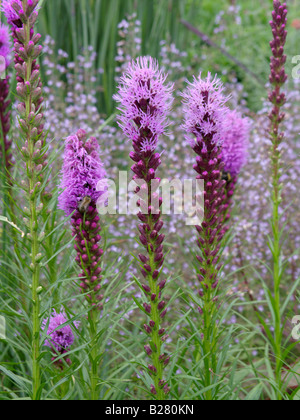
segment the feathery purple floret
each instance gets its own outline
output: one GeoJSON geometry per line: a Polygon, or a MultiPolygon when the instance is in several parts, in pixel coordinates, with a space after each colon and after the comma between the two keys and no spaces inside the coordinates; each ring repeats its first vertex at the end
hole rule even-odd
{"type": "MultiPolygon", "coordinates": [[[[210,72],[206,79],[201,79],[201,72],[198,78],[194,77],[193,83],[188,82],[188,87],[182,95],[183,99],[183,109],[185,117],[183,128],[186,133],[193,134],[199,144],[199,147],[203,146],[206,151],[208,137],[210,143],[220,147],[223,141],[222,134],[222,127],[225,121],[227,108],[223,107],[228,99],[223,94],[224,87],[216,75],[213,79],[210,72]]],[[[193,148],[195,142],[192,139],[191,143],[193,148]]],[[[189,136],[186,138],[190,140],[189,136]]]]}
{"type": "Polygon", "coordinates": [[[11,45],[10,38],[9,30],[8,26],[5,25],[0,23],[0,57],[4,57],[6,65],[6,69],[9,66],[10,62],[11,45]]]}
{"type": "Polygon", "coordinates": [[[60,209],[64,210],[67,216],[74,212],[78,208],[78,204],[86,197],[90,197],[95,206],[98,199],[105,191],[97,191],[97,185],[99,181],[105,178],[106,174],[100,159],[100,149],[97,140],[93,137],[86,141],[86,134],[84,130],[79,130],[75,135],[71,136],[66,139],[66,145],[62,175],[61,189],[64,190],[59,197],[59,203],[60,209]]]}
{"type": "MultiPolygon", "coordinates": [[[[52,349],[54,348],[61,354],[70,348],[74,342],[74,334],[69,324],[60,328],[59,327],[69,321],[64,311],[57,313],[54,309],[50,319],[48,318],[44,319],[40,328],[44,331],[48,324],[47,335],[49,338],[45,341],[44,345],[52,349]]],[[[79,324],[78,322],[73,322],[74,326],[77,328],[79,324]]]]}
{"type": "Polygon", "coordinates": [[[20,18],[20,14],[16,12],[22,10],[22,0],[3,0],[2,3],[1,10],[3,11],[8,23],[8,24],[12,26],[12,28],[20,27],[22,26],[22,22],[20,18]]]}
{"type": "Polygon", "coordinates": [[[165,84],[166,76],[159,69],[157,61],[150,57],[141,57],[129,64],[126,71],[120,80],[119,93],[113,98],[122,105],[118,108],[122,113],[119,117],[119,124],[126,136],[135,143],[139,143],[139,151],[146,152],[155,150],[159,136],[165,133],[168,123],[167,116],[172,103],[172,93],[173,86],[170,84],[165,84]],[[145,134],[141,137],[142,130],[145,134]]]}
{"type": "Polygon", "coordinates": [[[236,111],[229,111],[226,116],[226,119],[223,125],[222,134],[223,141],[222,148],[222,159],[225,164],[224,169],[225,172],[229,172],[232,177],[237,176],[247,161],[250,130],[250,122],[247,118],[243,118],[241,114],[236,111]]]}

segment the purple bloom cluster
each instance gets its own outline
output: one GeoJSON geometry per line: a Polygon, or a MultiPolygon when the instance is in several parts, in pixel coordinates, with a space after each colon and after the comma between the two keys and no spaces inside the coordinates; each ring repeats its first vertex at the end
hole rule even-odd
{"type": "MultiPolygon", "coordinates": [[[[57,358],[57,353],[62,355],[66,353],[70,348],[73,345],[75,337],[71,328],[70,325],[61,326],[68,321],[68,319],[64,311],[57,313],[54,309],[50,319],[48,318],[44,319],[41,325],[41,329],[43,332],[48,325],[47,334],[48,337],[45,341],[44,345],[48,347],[53,350],[54,355],[52,359],[53,360],[57,358]]],[[[55,362],[61,367],[63,367],[62,360],[55,362]]],[[[74,326],[78,329],[79,323],[78,322],[74,322],[74,326]]],[[[64,359],[68,364],[72,364],[71,363],[70,359],[64,359]]]]}
{"type": "Polygon", "coordinates": [[[67,138],[65,150],[62,181],[60,186],[63,191],[59,198],[59,204],[61,209],[65,211],[66,216],[68,216],[78,209],[79,203],[86,197],[90,197],[94,206],[96,206],[97,201],[104,191],[97,191],[97,185],[99,181],[105,178],[106,174],[100,159],[100,148],[96,139],[93,137],[86,141],[86,132],[80,128],[76,134],[67,138]]]}
{"type": "MultiPolygon", "coordinates": [[[[0,149],[0,155],[3,159],[3,152],[5,157],[5,163],[6,173],[9,177],[9,170],[12,164],[12,155],[10,151],[12,143],[12,141],[8,139],[8,135],[10,128],[10,121],[11,115],[10,106],[11,102],[8,98],[9,94],[9,76],[7,76],[3,79],[0,79],[0,116],[1,128],[3,139],[4,150],[2,150],[2,143],[0,149]]],[[[0,23],[0,56],[4,58],[6,69],[10,63],[10,54],[11,50],[9,30],[8,27],[0,23]]]]}
{"type": "Polygon", "coordinates": [[[233,111],[228,111],[223,125],[222,132],[223,142],[221,152],[222,160],[225,165],[222,178],[226,180],[226,184],[223,204],[225,213],[226,221],[230,220],[230,211],[232,203],[232,198],[235,192],[236,184],[241,170],[247,162],[250,131],[250,122],[247,118],[243,118],[240,113],[233,111]]]}
{"type": "MultiPolygon", "coordinates": [[[[195,141],[191,141],[194,152],[198,155],[194,167],[198,174],[197,179],[203,179],[205,184],[204,199],[204,219],[202,225],[196,227],[199,235],[197,243],[202,254],[196,257],[201,265],[198,276],[203,289],[198,292],[202,298],[208,290],[215,290],[218,285],[218,277],[221,242],[226,232],[224,225],[224,198],[226,181],[222,180],[222,174],[225,165],[222,161],[221,148],[223,141],[223,127],[228,110],[225,106],[226,99],[222,93],[224,88],[216,76],[213,80],[210,73],[205,80],[194,78],[194,82],[189,84],[188,89],[183,93],[185,122],[183,127],[187,133],[192,133],[195,137],[195,141]]],[[[199,307],[199,313],[204,312],[199,307]]]]}
{"type": "Polygon", "coordinates": [[[223,140],[222,149],[222,159],[225,165],[223,170],[228,173],[233,177],[236,177],[240,172],[242,168],[247,162],[247,158],[250,132],[250,122],[247,118],[243,118],[241,114],[236,111],[229,111],[226,116],[226,119],[222,129],[222,136],[223,140]]]}
{"type": "Polygon", "coordinates": [[[4,57],[6,65],[6,69],[8,67],[10,63],[11,45],[9,30],[9,28],[5,25],[1,23],[0,24],[0,57],[4,57]]]}
{"type": "MultiPolygon", "coordinates": [[[[17,28],[21,28],[23,24],[22,17],[24,14],[22,3],[22,0],[3,0],[1,9],[3,11],[8,23],[12,28],[13,29],[17,28]]],[[[28,3],[32,3],[32,0],[29,0],[28,3]]]]}
{"type": "Polygon", "coordinates": [[[142,274],[149,284],[143,284],[142,288],[149,302],[144,303],[144,311],[150,319],[149,324],[144,325],[145,332],[151,337],[150,346],[145,346],[145,351],[152,360],[152,364],[148,365],[149,372],[155,379],[155,384],[151,388],[152,393],[161,397],[162,393],[167,394],[170,390],[163,378],[163,370],[170,360],[169,356],[161,351],[162,344],[166,340],[165,329],[160,327],[161,320],[166,316],[166,302],[161,299],[166,280],[158,281],[164,261],[163,244],[165,236],[160,233],[163,223],[160,218],[161,214],[160,209],[162,201],[157,194],[154,179],[159,185],[159,180],[156,176],[156,171],[161,163],[161,155],[156,152],[159,136],[165,133],[168,123],[167,117],[172,101],[172,85],[165,84],[166,78],[159,69],[156,61],[149,57],[142,57],[129,65],[126,72],[121,79],[118,95],[114,96],[117,101],[121,103],[120,110],[122,114],[119,118],[119,124],[125,134],[132,142],[134,151],[130,153],[130,158],[135,162],[132,168],[134,179],[143,180],[143,185],[137,187],[136,192],[140,198],[139,203],[141,210],[138,214],[138,218],[143,223],[139,225],[140,240],[146,251],[146,255],[139,254],[142,274]],[[147,198],[146,204],[145,194],[147,198]]]}
{"type": "Polygon", "coordinates": [[[168,112],[172,103],[172,85],[165,85],[166,76],[162,74],[158,67],[158,63],[150,57],[141,57],[129,65],[125,74],[121,78],[119,88],[119,93],[113,98],[122,105],[118,108],[122,113],[119,119],[119,124],[126,136],[132,140],[135,149],[140,153],[150,154],[156,149],[159,136],[165,133],[168,122],[167,118],[168,112]]]}
{"type": "MultiPolygon", "coordinates": [[[[224,105],[228,99],[222,93],[224,89],[220,80],[215,76],[213,79],[209,72],[206,79],[202,79],[200,74],[198,79],[194,77],[193,83],[189,83],[188,87],[182,95],[184,108],[183,109],[185,121],[184,120],[183,128],[186,133],[193,134],[196,138],[197,148],[206,151],[208,146],[214,146],[219,147],[223,144],[222,129],[226,117],[227,109],[224,105]]],[[[192,147],[194,147],[194,140],[191,140],[192,147]]]]}
{"type": "Polygon", "coordinates": [[[103,250],[99,247],[101,227],[96,205],[98,198],[107,190],[104,185],[102,191],[97,191],[97,186],[98,182],[104,179],[106,174],[100,159],[100,150],[96,139],[92,137],[87,141],[85,130],[79,130],[76,134],[66,139],[66,147],[62,174],[61,189],[64,190],[59,197],[59,207],[64,210],[67,216],[72,215],[71,221],[73,229],[72,233],[76,240],[75,249],[77,253],[76,261],[83,271],[80,275],[81,281],[80,285],[82,292],[86,294],[86,299],[91,305],[101,309],[103,296],[100,292],[101,286],[101,272],[102,270],[100,266],[103,250]]]}

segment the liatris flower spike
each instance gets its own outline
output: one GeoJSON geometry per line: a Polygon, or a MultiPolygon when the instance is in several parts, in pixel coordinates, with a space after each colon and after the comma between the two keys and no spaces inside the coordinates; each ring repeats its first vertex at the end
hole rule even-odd
{"type": "MultiPolygon", "coordinates": [[[[10,128],[10,119],[11,115],[10,106],[11,102],[8,98],[9,94],[9,76],[5,74],[3,79],[0,79],[0,115],[1,129],[0,134],[2,138],[0,146],[0,155],[4,164],[3,166],[5,169],[5,175],[10,183],[9,171],[12,165],[12,158],[11,149],[12,141],[8,139],[8,135],[10,128]]],[[[7,69],[10,63],[11,46],[10,39],[9,28],[5,25],[0,23],[0,55],[1,63],[4,67],[0,72],[6,72],[7,69]]]]}
{"type": "Polygon", "coordinates": [[[164,235],[160,233],[163,226],[160,209],[162,202],[156,193],[159,180],[156,176],[156,171],[161,163],[161,156],[156,150],[158,144],[159,136],[165,133],[168,122],[167,117],[172,101],[172,85],[166,84],[166,76],[161,73],[155,60],[149,57],[143,57],[131,63],[121,79],[118,93],[115,97],[116,101],[120,103],[121,116],[119,118],[119,124],[125,134],[132,142],[134,151],[129,154],[134,163],[132,167],[135,180],[142,180],[136,191],[140,198],[139,203],[141,210],[138,214],[138,218],[142,222],[139,226],[140,240],[145,249],[145,254],[140,254],[142,276],[149,282],[142,285],[142,290],[148,298],[144,305],[144,312],[149,318],[149,323],[143,326],[150,339],[150,343],[145,346],[145,352],[151,358],[151,362],[148,366],[148,370],[154,381],[149,391],[159,399],[164,399],[170,390],[166,382],[163,378],[163,371],[171,358],[161,350],[166,337],[165,329],[160,326],[166,314],[166,303],[162,298],[162,291],[165,286],[165,280],[159,280],[164,260],[163,247],[164,235]],[[148,199],[146,204],[145,197],[148,199]]]}
{"type": "Polygon", "coordinates": [[[198,174],[197,179],[203,179],[205,184],[204,199],[204,219],[202,225],[196,227],[199,234],[198,244],[202,255],[197,257],[201,265],[199,277],[201,283],[205,290],[216,289],[218,282],[218,269],[220,245],[224,235],[223,220],[223,199],[226,181],[221,179],[225,164],[222,160],[221,149],[223,142],[223,129],[228,110],[225,106],[227,99],[223,94],[223,88],[220,80],[216,78],[212,79],[210,72],[204,81],[200,76],[191,83],[183,94],[183,99],[185,119],[183,129],[188,133],[187,137],[190,141],[193,149],[197,156],[194,168],[198,174]],[[191,139],[190,134],[195,138],[191,139]]]}
{"type": "Polygon", "coordinates": [[[98,182],[104,179],[106,174],[100,159],[100,150],[96,139],[92,137],[88,141],[84,130],[79,130],[76,134],[67,138],[66,143],[61,185],[60,186],[63,191],[59,197],[59,205],[61,209],[65,211],[66,216],[72,215],[73,236],[76,242],[75,249],[77,253],[76,261],[82,269],[80,286],[83,293],[87,294],[86,298],[91,305],[101,309],[102,305],[101,301],[103,297],[100,292],[101,286],[101,271],[100,262],[103,251],[99,246],[101,238],[100,233],[101,229],[99,216],[96,207],[97,201],[105,191],[97,191],[97,186],[98,182]]]}
{"type": "Polygon", "coordinates": [[[17,108],[20,117],[19,122],[21,131],[24,141],[24,146],[20,148],[26,167],[27,180],[23,179],[20,183],[26,195],[28,206],[25,221],[29,231],[27,237],[30,242],[31,254],[31,261],[30,268],[32,275],[31,289],[32,293],[32,357],[33,365],[32,369],[33,399],[40,399],[40,345],[39,341],[40,325],[40,298],[39,293],[40,265],[43,255],[40,251],[40,239],[44,234],[37,229],[44,224],[39,222],[39,213],[45,215],[46,205],[50,196],[43,191],[44,182],[43,177],[47,165],[45,149],[45,137],[43,121],[43,115],[41,107],[43,102],[42,93],[42,85],[37,60],[43,48],[38,43],[42,35],[34,34],[34,26],[38,16],[37,8],[39,0],[5,0],[2,4],[2,9],[11,27],[14,40],[15,64],[17,84],[17,94],[20,102],[17,108]]]}
{"type": "MultiPolygon", "coordinates": [[[[219,272],[221,268],[220,261],[222,240],[226,232],[224,225],[224,198],[226,181],[221,179],[225,164],[222,160],[221,149],[223,142],[223,128],[227,112],[225,105],[227,99],[223,94],[223,88],[220,80],[211,77],[210,72],[205,80],[200,76],[193,81],[182,95],[185,120],[183,126],[192,147],[197,156],[194,168],[197,173],[197,179],[204,179],[204,210],[202,226],[196,226],[198,233],[197,245],[202,253],[196,257],[199,263],[198,276],[201,286],[199,293],[199,304],[198,311],[202,318],[200,327],[203,358],[205,359],[204,386],[209,387],[212,382],[212,372],[216,372],[218,343],[217,320],[219,272]]],[[[211,399],[213,391],[207,390],[207,399],[211,399]]]]}
{"type": "MultiPolygon", "coordinates": [[[[72,361],[68,358],[63,357],[70,349],[73,344],[75,339],[74,334],[70,325],[61,326],[68,321],[68,319],[64,311],[57,313],[54,309],[50,319],[48,318],[44,319],[41,326],[41,330],[44,331],[47,327],[47,335],[48,337],[45,341],[44,345],[48,347],[52,350],[53,354],[52,361],[56,360],[55,364],[61,369],[64,367],[63,360],[70,365],[72,361]],[[62,355],[62,359],[55,360],[60,356],[58,355],[62,355]]],[[[74,327],[78,328],[79,324],[78,322],[74,322],[74,327]]]]}
{"type": "Polygon", "coordinates": [[[85,130],[79,130],[76,134],[67,138],[66,143],[61,185],[62,193],[59,197],[59,205],[65,212],[66,216],[72,215],[71,221],[72,227],[72,234],[76,240],[75,249],[77,253],[76,260],[82,271],[80,275],[80,287],[90,306],[88,317],[90,328],[90,349],[89,356],[92,368],[90,376],[91,386],[91,400],[97,400],[99,396],[98,385],[99,381],[98,368],[100,361],[98,354],[97,326],[99,321],[99,312],[103,306],[102,301],[104,296],[101,292],[101,259],[103,252],[99,245],[101,238],[100,233],[101,229],[100,220],[97,210],[97,201],[106,191],[105,179],[106,173],[100,158],[100,150],[96,139],[92,137],[88,140],[85,130]]]}
{"type": "Polygon", "coordinates": [[[250,122],[247,118],[243,118],[241,114],[236,111],[228,111],[222,129],[222,136],[223,142],[221,151],[222,159],[225,165],[223,170],[222,177],[226,182],[226,193],[224,203],[225,205],[226,217],[227,221],[230,217],[229,211],[239,174],[243,167],[247,163],[250,129],[250,122]]]}
{"type": "MultiPolygon", "coordinates": [[[[280,225],[280,210],[282,187],[280,180],[281,176],[281,145],[284,135],[280,130],[280,125],[284,119],[285,115],[281,110],[286,101],[286,95],[280,90],[287,80],[287,76],[285,72],[285,65],[287,57],[284,53],[284,49],[287,36],[287,16],[288,12],[286,3],[282,3],[278,0],[274,0],[273,4],[272,21],[269,23],[272,29],[273,39],[270,43],[272,54],[270,66],[271,70],[270,78],[270,82],[273,88],[269,95],[269,100],[273,106],[269,116],[270,122],[270,138],[272,143],[271,150],[272,188],[273,210],[272,226],[273,234],[273,239],[270,244],[273,257],[274,299],[274,306],[272,310],[274,314],[274,340],[272,340],[276,362],[276,370],[275,374],[278,387],[278,399],[282,398],[281,388],[282,386],[282,345],[283,339],[281,305],[281,281],[283,276],[282,251],[280,240],[282,236],[282,229],[280,225]]],[[[272,335],[270,331],[268,335],[272,335]]]]}

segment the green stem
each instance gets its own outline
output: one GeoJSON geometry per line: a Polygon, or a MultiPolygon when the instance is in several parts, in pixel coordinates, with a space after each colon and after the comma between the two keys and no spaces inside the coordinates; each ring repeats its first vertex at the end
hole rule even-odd
{"type": "MultiPolygon", "coordinates": [[[[29,158],[27,166],[27,172],[29,180],[29,191],[30,213],[29,225],[31,242],[31,259],[32,281],[32,302],[33,306],[32,313],[32,368],[32,379],[33,383],[32,396],[33,400],[40,399],[39,393],[40,385],[41,385],[39,360],[40,352],[40,324],[39,313],[40,309],[39,296],[39,285],[40,269],[37,260],[37,256],[39,252],[39,246],[37,228],[38,228],[37,201],[35,186],[37,182],[37,177],[35,173],[35,166],[33,157],[34,153],[34,142],[31,136],[31,130],[28,130],[27,138],[29,154],[29,158]]],[[[29,117],[32,107],[32,100],[31,95],[25,99],[26,113],[26,121],[29,121],[29,117]]],[[[27,73],[25,82],[30,80],[32,69],[32,59],[28,58],[26,63],[27,67],[27,73]]],[[[29,23],[25,23],[26,39],[25,46],[27,46],[30,40],[30,27],[29,23]]],[[[23,0],[23,6],[25,11],[27,0],[23,0]]]]}
{"type": "Polygon", "coordinates": [[[99,398],[99,394],[98,385],[99,378],[98,373],[99,363],[97,360],[98,355],[97,342],[98,342],[97,337],[97,328],[99,316],[99,311],[96,309],[92,309],[89,315],[90,332],[90,336],[91,344],[90,342],[91,349],[90,353],[91,367],[90,377],[91,383],[91,400],[96,402],[99,398]]]}
{"type": "MultiPolygon", "coordinates": [[[[274,135],[273,140],[272,158],[273,164],[273,239],[273,272],[274,284],[275,316],[275,343],[276,371],[276,379],[278,386],[278,399],[282,399],[281,395],[282,381],[281,377],[282,363],[282,341],[281,318],[280,307],[281,309],[281,295],[280,291],[281,277],[281,248],[280,243],[279,208],[281,200],[280,175],[279,171],[280,169],[280,153],[278,149],[279,143],[278,135],[274,135]]],[[[278,133],[278,124],[274,123],[275,133],[278,133]]]]}
{"type": "MultiPolygon", "coordinates": [[[[153,303],[151,300],[151,319],[155,322],[155,326],[152,330],[151,335],[152,341],[155,347],[156,351],[153,351],[152,355],[152,362],[158,373],[154,377],[154,384],[157,391],[157,400],[165,400],[165,395],[163,390],[159,385],[159,381],[163,379],[163,365],[159,358],[161,351],[161,338],[158,333],[160,328],[160,312],[158,309],[158,304],[159,288],[156,281],[153,279],[152,275],[149,275],[149,283],[151,291],[151,295],[155,294],[157,297],[153,303]]],[[[152,273],[155,269],[154,259],[154,255],[152,252],[150,255],[150,265],[152,273]]]]}

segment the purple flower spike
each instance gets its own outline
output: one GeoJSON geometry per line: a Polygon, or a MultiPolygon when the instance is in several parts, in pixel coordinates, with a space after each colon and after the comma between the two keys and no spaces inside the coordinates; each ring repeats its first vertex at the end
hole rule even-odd
{"type": "Polygon", "coordinates": [[[248,149],[250,132],[250,122],[247,118],[243,118],[240,113],[233,111],[229,111],[226,119],[223,125],[222,132],[223,139],[224,139],[221,152],[224,168],[222,177],[226,182],[224,198],[224,208],[226,221],[230,220],[230,211],[238,177],[239,174],[242,168],[247,162],[248,149]]]}
{"type": "Polygon", "coordinates": [[[0,57],[3,57],[5,60],[6,68],[9,66],[10,62],[11,46],[9,30],[8,26],[5,25],[0,23],[0,57]]]}
{"type": "MultiPolygon", "coordinates": [[[[45,343],[43,344],[53,350],[53,356],[52,360],[57,359],[57,353],[62,355],[66,353],[70,348],[73,344],[75,339],[73,332],[70,325],[64,326],[60,328],[60,326],[66,323],[68,319],[64,311],[57,313],[54,309],[50,318],[44,319],[41,325],[41,330],[44,331],[48,324],[47,336],[48,334],[49,338],[45,340],[45,343]]],[[[62,359],[56,362],[57,366],[63,369],[63,364],[62,359]]],[[[74,326],[78,328],[80,322],[74,322],[74,326]]],[[[70,359],[65,360],[68,364],[72,364],[71,363],[70,359]]]]}
{"type": "Polygon", "coordinates": [[[225,165],[223,170],[228,173],[233,177],[236,177],[240,172],[242,168],[247,162],[247,158],[250,132],[250,122],[247,118],[243,118],[240,113],[231,110],[227,115],[225,123],[223,124],[222,135],[223,139],[222,152],[222,159],[225,165]]]}
{"type": "Polygon", "coordinates": [[[96,139],[93,137],[86,141],[86,132],[80,129],[76,134],[67,138],[64,159],[64,163],[62,171],[62,181],[60,186],[63,191],[59,198],[59,208],[65,211],[66,216],[68,216],[78,209],[78,205],[85,197],[89,197],[95,206],[97,201],[104,191],[97,191],[97,186],[98,182],[104,179],[106,175],[103,165],[100,159],[100,148],[96,139]]]}
{"type": "MultiPolygon", "coordinates": [[[[117,94],[114,98],[120,105],[121,116],[119,118],[119,125],[125,134],[132,143],[134,151],[130,153],[130,157],[134,163],[132,170],[134,174],[134,179],[142,180],[142,185],[136,191],[140,198],[139,203],[141,210],[137,216],[142,223],[139,226],[140,240],[145,249],[147,255],[139,254],[139,258],[142,263],[141,268],[142,275],[150,282],[142,287],[149,302],[144,304],[145,313],[150,317],[155,316],[159,325],[165,313],[160,314],[166,303],[161,300],[160,282],[157,281],[160,276],[164,260],[163,247],[164,235],[159,233],[163,226],[160,209],[162,201],[157,195],[157,189],[153,184],[159,185],[159,180],[156,176],[156,171],[161,163],[161,155],[156,150],[160,135],[165,134],[168,123],[167,116],[172,103],[172,85],[166,83],[166,76],[162,74],[156,61],[149,57],[142,57],[130,64],[126,72],[121,79],[117,94]],[[145,202],[143,191],[147,191],[148,203],[145,202]]],[[[149,368],[154,377],[155,384],[151,386],[151,392],[159,399],[164,399],[164,393],[159,387],[159,383],[163,378],[164,365],[158,362],[157,355],[161,355],[163,342],[162,338],[158,333],[161,327],[151,320],[150,325],[144,324],[145,332],[151,336],[152,343],[156,343],[156,351],[146,351],[152,361],[149,368]]]]}
{"type": "MultiPolygon", "coordinates": [[[[12,141],[8,139],[8,134],[10,130],[10,119],[11,115],[10,106],[11,102],[8,98],[9,94],[9,76],[5,76],[7,77],[0,79],[0,120],[3,138],[4,151],[1,143],[0,149],[0,153],[1,161],[3,158],[3,152],[5,156],[5,167],[6,169],[5,174],[8,178],[8,183],[11,184],[10,173],[10,169],[12,165],[12,155],[10,149],[11,149],[12,141]]],[[[10,58],[11,48],[10,41],[9,28],[6,26],[0,23],[0,57],[3,57],[4,63],[5,68],[0,70],[1,73],[6,70],[10,63],[10,58]]]]}
{"type": "Polygon", "coordinates": [[[100,220],[96,206],[98,198],[105,193],[106,188],[103,182],[103,191],[97,191],[97,186],[98,182],[103,180],[106,174],[100,159],[100,150],[96,139],[92,137],[87,141],[85,130],[79,130],[77,134],[66,139],[66,145],[61,185],[60,186],[63,191],[59,197],[59,206],[68,216],[73,213],[71,220],[72,228],[72,233],[75,238],[75,249],[77,253],[76,261],[82,270],[80,277],[80,287],[83,293],[87,293],[86,298],[91,305],[98,309],[102,309],[102,302],[103,296],[100,291],[101,287],[101,259],[103,252],[99,245],[101,238],[100,233],[101,229],[100,220]]]}
{"type": "MultiPolygon", "coordinates": [[[[223,144],[222,129],[226,116],[227,110],[224,106],[228,99],[222,94],[224,89],[220,80],[215,75],[214,80],[209,72],[207,78],[203,80],[200,73],[199,78],[194,78],[193,83],[189,83],[188,87],[182,95],[183,99],[185,119],[183,127],[184,131],[195,136],[199,147],[205,150],[213,145],[219,147],[223,144]]],[[[194,147],[194,140],[191,140],[192,147],[194,147]]],[[[190,140],[190,135],[186,137],[190,140]]]]}
{"type": "Polygon", "coordinates": [[[223,87],[220,80],[216,78],[212,79],[210,72],[206,79],[202,80],[201,75],[191,83],[183,94],[185,119],[183,127],[187,133],[193,134],[195,139],[190,141],[194,152],[198,155],[194,168],[197,173],[197,179],[204,179],[205,183],[204,202],[205,206],[204,213],[204,219],[202,225],[196,227],[199,237],[197,243],[201,253],[197,258],[200,263],[199,271],[201,274],[200,279],[206,285],[204,298],[213,297],[213,285],[217,282],[218,270],[218,262],[221,242],[225,233],[223,226],[224,220],[224,200],[226,196],[225,188],[226,182],[221,178],[224,167],[221,156],[222,144],[224,143],[223,128],[229,111],[225,106],[227,99],[223,94],[223,87]]]}
{"type": "Polygon", "coordinates": [[[133,61],[128,67],[126,72],[121,79],[119,87],[119,93],[113,98],[122,105],[118,108],[122,113],[119,119],[119,124],[128,138],[133,142],[134,148],[137,153],[145,152],[144,153],[153,152],[156,148],[159,136],[165,133],[168,123],[167,116],[172,103],[172,93],[173,85],[165,85],[166,76],[162,74],[158,67],[158,63],[150,57],[141,57],[137,61],[133,61]]]}
{"type": "Polygon", "coordinates": [[[3,11],[8,23],[8,24],[12,26],[12,28],[18,28],[22,27],[22,22],[20,18],[19,13],[17,13],[18,10],[22,10],[22,0],[2,0],[2,4],[1,9],[3,11]]]}

